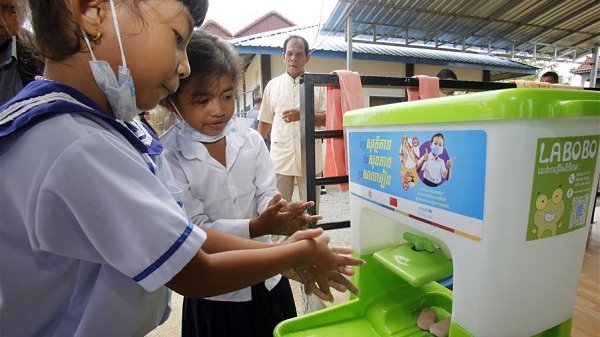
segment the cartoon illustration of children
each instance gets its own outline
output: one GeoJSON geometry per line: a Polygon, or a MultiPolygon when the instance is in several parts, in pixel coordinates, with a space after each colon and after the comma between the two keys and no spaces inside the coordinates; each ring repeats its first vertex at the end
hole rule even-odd
{"type": "Polygon", "coordinates": [[[423,183],[428,186],[435,187],[441,183],[443,177],[446,181],[450,181],[451,173],[452,161],[450,158],[445,162],[440,156],[444,151],[444,136],[440,132],[432,136],[430,144],[430,152],[426,151],[424,155],[419,159],[416,168],[417,172],[423,172],[423,183]]]}
{"type": "Polygon", "coordinates": [[[419,159],[420,151],[418,145],[419,145],[419,141],[417,137],[413,137],[409,143],[408,136],[402,136],[402,145],[399,154],[401,158],[402,163],[401,170],[401,174],[403,185],[403,189],[406,190],[416,185],[418,175],[416,167],[419,159]]]}

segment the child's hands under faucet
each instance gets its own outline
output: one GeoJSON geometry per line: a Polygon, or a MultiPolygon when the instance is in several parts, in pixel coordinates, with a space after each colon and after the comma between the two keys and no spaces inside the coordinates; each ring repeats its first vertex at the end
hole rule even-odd
{"type": "MultiPolygon", "coordinates": [[[[314,293],[318,297],[327,301],[333,301],[333,297],[330,290],[330,287],[342,292],[349,291],[356,296],[360,295],[359,289],[346,277],[354,275],[354,270],[349,266],[356,265],[363,265],[366,261],[348,256],[354,251],[349,247],[328,247],[333,256],[333,260],[336,267],[331,269],[322,265],[325,261],[321,259],[308,267],[296,268],[285,273],[284,276],[302,283],[305,285],[305,291],[314,293]]],[[[308,239],[325,240],[324,242],[329,243],[329,237],[322,235],[323,229],[313,229],[309,230],[298,231],[281,244],[286,244],[301,240],[308,239]]]]}
{"type": "Polygon", "coordinates": [[[254,218],[250,220],[250,235],[252,238],[270,234],[289,236],[299,230],[307,228],[308,224],[318,221],[323,217],[319,215],[310,215],[305,211],[314,206],[314,202],[308,202],[300,201],[288,203],[282,198],[280,193],[277,193],[271,200],[264,211],[254,218]]]}

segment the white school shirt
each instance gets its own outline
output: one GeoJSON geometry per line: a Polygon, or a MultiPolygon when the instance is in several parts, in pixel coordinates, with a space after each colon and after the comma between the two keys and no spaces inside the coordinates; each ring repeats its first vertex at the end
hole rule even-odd
{"type": "Polygon", "coordinates": [[[428,180],[438,185],[441,182],[443,174],[447,171],[444,160],[438,157],[434,159],[433,154],[430,153],[425,155],[430,156],[428,160],[423,164],[422,171],[424,171],[423,176],[428,180]]]}
{"type": "MultiPolygon", "coordinates": [[[[269,202],[277,192],[274,168],[264,141],[260,134],[255,130],[250,128],[252,121],[248,119],[233,118],[233,126],[226,135],[226,167],[213,158],[203,144],[186,137],[182,122],[178,123],[161,136],[161,142],[165,147],[165,156],[171,167],[175,180],[184,192],[183,201],[186,212],[195,224],[213,228],[245,238],[250,238],[249,227],[249,219],[255,217],[266,208],[269,202]]],[[[217,301],[243,302],[252,300],[251,287],[225,294],[208,298],[217,301]]],[[[281,276],[277,275],[265,281],[265,285],[270,291],[280,281],[281,276]]],[[[270,235],[254,238],[258,241],[271,243],[270,235]]]]}
{"type": "MultiPolygon", "coordinates": [[[[284,110],[300,107],[299,77],[293,79],[287,72],[270,80],[265,87],[263,94],[261,108],[258,119],[263,122],[271,124],[271,138],[270,153],[277,174],[292,176],[301,176],[302,171],[301,152],[301,131],[300,120],[286,124],[282,116],[284,110]]],[[[314,87],[314,113],[326,112],[326,87],[314,87]]],[[[315,142],[315,173],[323,171],[323,159],[322,140],[318,139],[315,142]]]]}
{"type": "Polygon", "coordinates": [[[164,286],[191,260],[206,239],[206,233],[189,222],[184,212],[158,178],[151,173],[142,155],[109,125],[94,116],[87,118],[77,114],[64,114],[43,121],[24,131],[0,140],[0,330],[2,336],[53,336],[57,337],[70,336],[90,337],[99,336],[144,336],[167,318],[170,291],[164,286]]]}

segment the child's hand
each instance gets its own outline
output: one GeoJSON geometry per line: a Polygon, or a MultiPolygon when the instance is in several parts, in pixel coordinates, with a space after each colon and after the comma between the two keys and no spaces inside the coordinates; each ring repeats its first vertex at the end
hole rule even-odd
{"type": "MultiPolygon", "coordinates": [[[[338,258],[338,263],[343,263],[336,266],[334,270],[330,270],[326,277],[327,288],[323,289],[317,281],[322,275],[319,274],[319,266],[314,264],[298,267],[285,273],[286,276],[304,284],[306,293],[313,292],[317,297],[330,302],[332,298],[329,287],[332,287],[341,292],[349,291],[358,297],[361,294],[353,283],[345,277],[354,275],[354,270],[348,266],[355,265],[364,265],[364,260],[354,258],[347,256],[353,252],[352,248],[348,247],[330,247],[328,254],[334,254],[334,259],[338,258]]],[[[327,243],[330,239],[323,235],[323,230],[320,228],[298,231],[280,244],[287,244],[299,241],[318,238],[325,239],[327,243]]]]}
{"type": "Polygon", "coordinates": [[[313,207],[315,203],[311,201],[309,202],[299,201],[293,202],[284,207],[280,211],[280,217],[287,213],[291,218],[280,225],[278,231],[271,234],[287,235],[286,236],[291,235],[298,230],[308,228],[308,224],[315,223],[323,218],[321,215],[312,215],[306,212],[309,208],[313,207]]]}
{"type": "Polygon", "coordinates": [[[251,237],[255,237],[270,234],[289,236],[301,229],[305,229],[309,223],[315,222],[323,218],[319,215],[310,215],[305,211],[314,205],[314,202],[294,202],[289,204],[282,198],[280,194],[276,194],[270,202],[267,208],[257,217],[250,220],[250,231],[251,237]]]}
{"type": "Polygon", "coordinates": [[[448,159],[446,162],[446,167],[449,171],[451,169],[453,164],[453,160],[452,159],[448,159]]]}
{"type": "Polygon", "coordinates": [[[352,248],[330,248],[328,245],[329,237],[322,235],[313,239],[314,247],[312,250],[312,261],[307,267],[299,268],[306,286],[304,291],[311,292],[325,300],[332,301],[333,297],[330,290],[330,287],[338,288],[343,290],[347,289],[358,295],[358,289],[343,275],[350,275],[354,272],[348,266],[365,264],[363,260],[351,257],[346,255],[352,252],[352,248]]]}
{"type": "Polygon", "coordinates": [[[425,162],[427,161],[431,158],[430,157],[428,150],[425,150],[425,153],[422,159],[424,163],[425,162]]]}
{"type": "MultiPolygon", "coordinates": [[[[355,271],[351,268],[346,266],[339,266],[338,270],[330,272],[329,277],[329,286],[335,289],[340,292],[344,292],[349,291],[356,296],[360,296],[360,292],[356,286],[346,277],[349,276],[353,276],[355,271]]],[[[348,247],[331,247],[331,250],[337,254],[346,255],[352,253],[352,248],[348,247]]],[[[326,300],[326,294],[316,287],[312,287],[312,292],[318,297],[322,299],[326,300]]]]}
{"type": "MultiPolygon", "coordinates": [[[[318,288],[317,284],[314,283],[314,279],[308,268],[297,268],[288,271],[282,274],[288,278],[304,284],[306,293],[311,293],[323,300],[330,301],[333,299],[327,293],[318,288]]],[[[358,289],[346,276],[350,276],[354,274],[354,270],[348,267],[343,267],[343,271],[351,271],[348,273],[344,273],[337,271],[330,272],[328,279],[329,287],[334,289],[342,293],[349,291],[356,296],[360,296],[360,292],[358,289]]]]}

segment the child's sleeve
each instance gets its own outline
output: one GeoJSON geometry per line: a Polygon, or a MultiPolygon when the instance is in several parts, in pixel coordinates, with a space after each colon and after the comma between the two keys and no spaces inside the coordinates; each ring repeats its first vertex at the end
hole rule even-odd
{"type": "Polygon", "coordinates": [[[260,213],[265,210],[268,204],[277,192],[276,183],[276,176],[274,166],[267,148],[261,136],[257,133],[250,133],[250,139],[257,150],[256,160],[254,162],[255,165],[254,170],[254,184],[256,188],[256,195],[255,193],[257,208],[257,212],[260,213]]]}
{"type": "Polygon", "coordinates": [[[193,196],[190,187],[190,183],[185,171],[181,165],[180,160],[186,160],[180,157],[179,152],[165,149],[165,157],[170,167],[174,180],[174,184],[178,186],[183,192],[183,204],[185,212],[193,224],[203,227],[213,228],[238,236],[250,239],[249,219],[220,219],[213,221],[206,215],[205,206],[203,201],[193,196]]]}
{"type": "Polygon", "coordinates": [[[107,265],[142,285],[148,291],[153,291],[170,281],[194,256],[206,239],[205,232],[191,224],[183,211],[169,192],[149,169],[147,164],[138,152],[113,135],[104,133],[92,133],[81,138],[68,146],[50,167],[41,184],[38,199],[32,203],[34,218],[27,221],[27,226],[34,249],[92,263],[107,265]]]}

